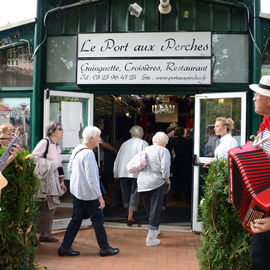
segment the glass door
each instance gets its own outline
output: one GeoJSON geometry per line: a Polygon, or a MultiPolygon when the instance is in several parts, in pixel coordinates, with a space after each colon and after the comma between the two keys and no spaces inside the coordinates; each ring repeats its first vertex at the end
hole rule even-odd
{"type": "Polygon", "coordinates": [[[220,117],[232,118],[234,121],[234,129],[232,132],[233,137],[236,139],[239,145],[243,145],[245,143],[246,135],[246,92],[236,92],[234,93],[225,93],[203,94],[195,95],[195,105],[194,138],[194,162],[193,185],[192,224],[192,231],[201,232],[201,224],[199,210],[199,206],[200,202],[203,197],[203,193],[202,188],[203,184],[203,180],[201,176],[204,172],[203,164],[206,162],[213,160],[217,137],[215,135],[214,130],[215,118],[220,117]]]}
{"type": "MultiPolygon", "coordinates": [[[[60,198],[62,204],[56,210],[53,226],[54,229],[65,229],[71,217],[72,211],[72,198],[69,192],[69,184],[70,176],[67,170],[67,166],[73,149],[77,145],[82,142],[82,132],[85,127],[93,124],[93,105],[94,95],[92,94],[69,92],[45,90],[44,95],[44,127],[43,134],[45,137],[45,129],[49,122],[54,121],[61,122],[63,130],[63,138],[59,143],[61,150],[63,162],[63,166],[66,186],[68,187],[68,191],[60,198]]],[[[84,221],[83,227],[89,225],[90,220],[84,221]]]]}

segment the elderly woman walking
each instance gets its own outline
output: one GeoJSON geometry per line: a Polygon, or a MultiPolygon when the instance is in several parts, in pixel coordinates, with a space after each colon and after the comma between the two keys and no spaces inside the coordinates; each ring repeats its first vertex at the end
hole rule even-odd
{"type": "Polygon", "coordinates": [[[137,179],[138,193],[139,191],[143,200],[146,212],[149,222],[149,229],[148,234],[146,240],[146,246],[152,246],[159,245],[160,241],[157,237],[159,233],[160,218],[164,196],[169,189],[170,179],[169,181],[170,171],[171,159],[169,151],[166,147],[169,139],[167,135],[163,132],[158,132],[152,137],[153,145],[145,148],[144,151],[146,152],[147,162],[147,166],[143,170],[139,172],[137,179]]]}
{"type": "Polygon", "coordinates": [[[32,153],[35,158],[35,162],[36,166],[35,172],[42,181],[39,188],[37,196],[40,200],[40,209],[39,220],[38,224],[37,231],[40,234],[39,239],[40,242],[55,242],[59,241],[55,238],[51,237],[52,224],[56,208],[60,203],[59,197],[66,191],[66,187],[64,183],[64,174],[62,164],[61,150],[57,143],[62,139],[63,135],[63,130],[60,123],[56,122],[51,122],[46,128],[46,137],[41,140],[36,146],[32,153]]]}
{"type": "Polygon", "coordinates": [[[127,165],[131,158],[135,155],[140,152],[146,147],[148,146],[148,143],[142,139],[144,134],[142,126],[135,125],[129,131],[132,137],[121,145],[114,163],[114,177],[119,178],[121,187],[123,204],[125,208],[128,208],[128,216],[127,225],[131,226],[136,223],[136,222],[133,216],[133,212],[137,211],[139,202],[139,195],[137,191],[137,173],[133,174],[127,171],[127,165]]]}

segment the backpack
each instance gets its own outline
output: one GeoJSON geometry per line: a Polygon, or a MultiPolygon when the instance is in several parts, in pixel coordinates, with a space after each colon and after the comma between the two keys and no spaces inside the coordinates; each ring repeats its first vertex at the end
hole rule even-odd
{"type": "Polygon", "coordinates": [[[140,171],[145,168],[147,164],[146,153],[145,151],[142,151],[138,153],[128,162],[127,167],[127,171],[130,173],[136,173],[140,171]]]}

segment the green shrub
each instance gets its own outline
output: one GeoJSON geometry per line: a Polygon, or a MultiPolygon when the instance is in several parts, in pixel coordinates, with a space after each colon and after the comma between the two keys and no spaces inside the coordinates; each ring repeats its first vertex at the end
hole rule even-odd
{"type": "MultiPolygon", "coordinates": [[[[31,239],[35,237],[36,227],[36,219],[38,212],[38,204],[35,195],[39,185],[39,180],[34,175],[34,166],[33,159],[27,150],[22,150],[12,163],[4,170],[3,174],[7,179],[9,183],[2,191],[0,202],[1,209],[0,214],[0,270],[28,270],[35,269],[34,261],[36,253],[36,248],[33,247],[31,239]],[[31,232],[29,229],[33,226],[31,232]]],[[[0,149],[0,155],[3,155],[4,149],[0,149]]]]}
{"type": "Polygon", "coordinates": [[[241,224],[241,221],[235,209],[229,202],[228,187],[228,173],[227,162],[224,160],[216,160],[211,165],[209,169],[208,174],[204,177],[205,181],[203,188],[204,192],[204,198],[200,204],[201,218],[202,218],[201,249],[197,251],[197,255],[199,262],[200,270],[247,270],[249,266],[249,250],[251,234],[244,229],[241,224]]]}

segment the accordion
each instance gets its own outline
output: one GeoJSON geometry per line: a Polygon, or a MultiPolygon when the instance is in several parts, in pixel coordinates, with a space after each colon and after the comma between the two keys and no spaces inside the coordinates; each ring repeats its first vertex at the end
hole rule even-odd
{"type": "Polygon", "coordinates": [[[242,222],[243,227],[247,230],[252,233],[250,222],[258,218],[262,218],[268,216],[270,213],[270,159],[263,149],[259,147],[254,148],[252,145],[253,141],[248,141],[246,144],[240,147],[233,148],[228,151],[229,177],[229,194],[231,203],[234,205],[242,222]]]}

